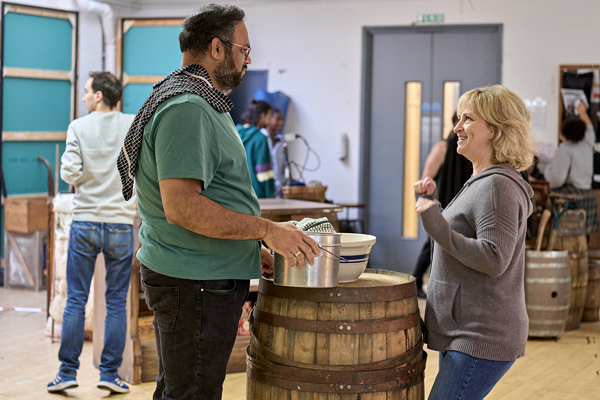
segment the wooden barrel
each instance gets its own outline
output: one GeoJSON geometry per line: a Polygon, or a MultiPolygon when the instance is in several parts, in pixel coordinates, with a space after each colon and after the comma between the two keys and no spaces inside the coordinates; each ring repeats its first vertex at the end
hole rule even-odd
{"type": "Polygon", "coordinates": [[[554,250],[568,250],[569,254],[569,262],[571,277],[571,294],[569,312],[565,329],[567,331],[579,329],[582,317],[586,294],[588,275],[588,262],[587,239],[585,224],[585,211],[581,210],[568,210],[560,219],[554,250]]]}
{"type": "Polygon", "coordinates": [[[564,332],[568,314],[571,290],[571,277],[569,267],[569,256],[568,251],[527,251],[526,252],[525,281],[525,292],[526,306],[529,319],[529,337],[560,337],[564,332]]]}
{"type": "Polygon", "coordinates": [[[247,400],[280,399],[300,399],[325,400],[385,398],[419,400],[424,398],[424,385],[423,380],[426,356],[423,350],[423,339],[415,280],[412,276],[389,271],[366,270],[356,282],[339,285],[335,288],[299,288],[278,286],[269,281],[260,280],[258,298],[251,317],[251,343],[247,350],[247,400]]]}
{"type": "Polygon", "coordinates": [[[594,322],[599,320],[600,292],[600,250],[588,250],[589,267],[588,272],[588,281],[586,293],[586,299],[584,305],[584,309],[582,318],[582,322],[594,322]]]}

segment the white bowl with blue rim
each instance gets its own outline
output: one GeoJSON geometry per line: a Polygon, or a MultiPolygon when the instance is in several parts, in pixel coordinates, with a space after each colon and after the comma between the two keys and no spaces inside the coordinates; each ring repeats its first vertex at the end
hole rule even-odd
{"type": "Polygon", "coordinates": [[[341,240],[339,270],[339,283],[348,283],[356,281],[365,270],[368,262],[370,252],[372,247],[376,241],[376,237],[372,235],[353,233],[342,233],[341,240]]]}

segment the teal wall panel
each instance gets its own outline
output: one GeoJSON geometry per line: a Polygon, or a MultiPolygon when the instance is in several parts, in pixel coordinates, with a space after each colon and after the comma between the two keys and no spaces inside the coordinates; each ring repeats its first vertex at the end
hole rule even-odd
{"type": "Polygon", "coordinates": [[[123,96],[123,113],[136,114],[141,107],[152,91],[153,85],[149,84],[129,84],[125,86],[123,96]]]}
{"type": "Polygon", "coordinates": [[[178,36],[182,28],[177,26],[151,26],[147,27],[133,27],[129,29],[125,35],[124,46],[124,72],[129,75],[166,75],[181,66],[181,60],[182,54],[179,48],[179,43],[178,36]]]}
{"type": "MultiPolygon", "coordinates": [[[[61,141],[43,141],[29,142],[9,141],[3,143],[2,150],[2,165],[7,193],[7,195],[11,195],[37,193],[48,193],[48,186],[47,184],[48,174],[46,166],[38,160],[38,156],[42,156],[49,162],[52,167],[53,176],[55,176],[55,171],[56,145],[59,144],[59,158],[65,152],[65,142],[61,141]]],[[[65,192],[68,191],[68,184],[59,179],[59,191],[65,192]]]]}
{"type": "Polygon", "coordinates": [[[8,12],[4,17],[5,30],[4,34],[7,39],[4,43],[4,67],[11,67],[70,71],[72,67],[72,46],[73,28],[68,20],[8,12]]]}
{"type": "Polygon", "coordinates": [[[19,78],[3,78],[3,119],[2,124],[4,131],[61,131],[66,132],[71,116],[71,83],[66,81],[19,78]]]}

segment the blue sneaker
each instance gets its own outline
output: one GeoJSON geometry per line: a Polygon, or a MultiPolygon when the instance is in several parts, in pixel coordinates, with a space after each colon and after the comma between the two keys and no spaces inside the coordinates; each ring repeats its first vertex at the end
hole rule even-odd
{"type": "Polygon", "coordinates": [[[111,377],[101,377],[97,387],[101,389],[108,390],[113,393],[119,393],[121,394],[129,392],[129,388],[127,384],[124,383],[118,375],[111,377]]]}
{"type": "Polygon", "coordinates": [[[63,376],[59,373],[52,382],[47,385],[47,391],[52,393],[57,392],[71,388],[79,387],[75,378],[63,376]]]}

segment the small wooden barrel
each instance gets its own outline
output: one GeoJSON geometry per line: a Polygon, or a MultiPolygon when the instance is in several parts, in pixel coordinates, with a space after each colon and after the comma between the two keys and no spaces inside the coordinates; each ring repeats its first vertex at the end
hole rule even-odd
{"type": "Polygon", "coordinates": [[[579,329],[582,317],[586,294],[588,275],[588,262],[587,239],[585,227],[585,211],[581,210],[569,210],[561,217],[557,234],[556,243],[554,247],[555,250],[568,250],[569,254],[569,262],[571,278],[571,294],[569,312],[565,329],[567,331],[579,329]]]}
{"type": "Polygon", "coordinates": [[[560,337],[564,332],[568,314],[571,290],[571,279],[569,267],[569,256],[568,251],[535,251],[527,250],[526,254],[525,279],[525,295],[527,311],[529,319],[529,337],[560,337]]]}
{"type": "Polygon", "coordinates": [[[247,400],[296,399],[327,400],[384,398],[419,400],[424,399],[424,385],[423,380],[426,356],[422,348],[423,338],[414,277],[390,271],[366,270],[357,281],[334,288],[301,288],[277,286],[266,280],[260,281],[257,301],[251,317],[251,343],[247,350],[247,400]]]}
{"type": "Polygon", "coordinates": [[[600,250],[588,250],[589,265],[588,274],[588,281],[586,293],[586,300],[584,304],[584,309],[582,318],[582,322],[594,322],[599,320],[600,292],[600,250]]]}

